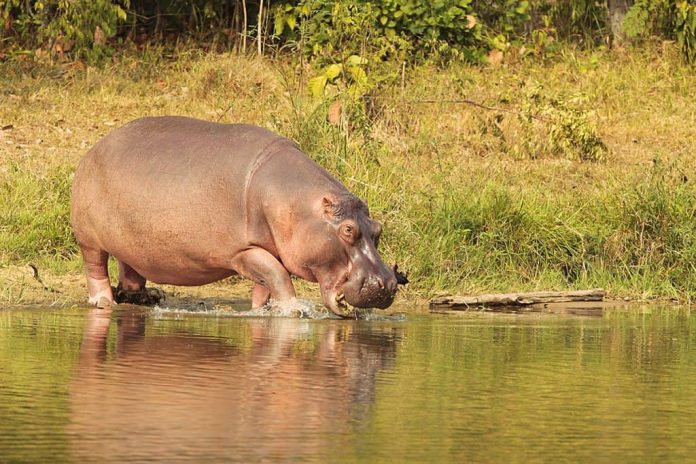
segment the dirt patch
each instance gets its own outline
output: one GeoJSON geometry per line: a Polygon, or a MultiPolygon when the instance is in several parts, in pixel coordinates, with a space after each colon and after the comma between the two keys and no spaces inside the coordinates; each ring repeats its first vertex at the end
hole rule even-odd
{"type": "MultiPolygon", "coordinates": [[[[0,304],[37,304],[53,306],[58,305],[86,305],[87,293],[85,280],[82,273],[76,272],[58,274],[45,270],[37,270],[28,265],[14,265],[0,269],[0,304]]],[[[168,296],[180,298],[234,298],[242,301],[250,299],[251,283],[241,279],[225,279],[227,280],[200,287],[182,287],[167,285],[153,285],[163,290],[168,296]]]]}
{"type": "MultiPolygon", "coordinates": [[[[36,304],[54,306],[87,305],[87,292],[85,278],[81,272],[56,273],[49,270],[37,269],[29,265],[14,265],[0,268],[0,304],[36,304]]],[[[210,303],[232,302],[236,305],[250,305],[252,282],[239,277],[234,277],[203,286],[190,287],[167,285],[147,284],[164,291],[168,299],[175,301],[186,301],[190,303],[199,300],[210,303]]],[[[320,294],[316,285],[295,279],[294,283],[299,297],[316,302],[320,302],[320,294]]]]}

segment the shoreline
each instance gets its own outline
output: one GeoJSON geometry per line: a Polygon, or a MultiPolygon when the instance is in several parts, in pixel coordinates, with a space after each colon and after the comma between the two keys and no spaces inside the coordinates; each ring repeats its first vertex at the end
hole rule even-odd
{"type": "MultiPolygon", "coordinates": [[[[59,307],[77,306],[88,308],[85,278],[81,272],[68,272],[58,273],[47,270],[41,271],[39,281],[35,276],[31,265],[10,265],[0,268],[0,306],[5,307],[40,306],[59,307]]],[[[232,277],[209,285],[188,287],[154,284],[149,286],[161,289],[170,297],[190,303],[197,300],[213,304],[250,306],[252,283],[242,277],[232,277]]],[[[692,304],[688,299],[654,298],[640,298],[613,294],[609,294],[604,300],[599,302],[584,302],[589,306],[612,306],[649,304],[654,305],[684,307],[692,304]]],[[[428,312],[428,306],[432,297],[424,297],[406,289],[398,293],[392,308],[412,307],[414,312],[428,312]]],[[[316,304],[321,304],[320,292],[315,284],[297,279],[293,279],[299,298],[311,301],[316,304]]],[[[457,292],[450,293],[439,291],[436,295],[453,295],[457,292]]],[[[434,311],[448,313],[466,312],[459,310],[452,311],[434,311]]],[[[583,303],[568,303],[575,306],[583,303]]],[[[553,303],[557,306],[564,303],[553,303]]],[[[567,288],[554,290],[570,290],[567,288]]],[[[112,278],[112,285],[116,285],[112,278]]]]}

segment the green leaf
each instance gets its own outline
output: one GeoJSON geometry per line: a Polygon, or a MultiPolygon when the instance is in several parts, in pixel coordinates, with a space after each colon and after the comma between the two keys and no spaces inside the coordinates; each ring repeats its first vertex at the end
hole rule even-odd
{"type": "Polygon", "coordinates": [[[283,32],[285,27],[286,21],[286,19],[283,14],[278,14],[275,19],[274,26],[274,36],[278,36],[282,35],[283,32]]]}
{"type": "Polygon", "coordinates": [[[352,77],[353,81],[359,84],[366,84],[368,81],[367,75],[365,71],[362,67],[356,66],[352,66],[347,68],[348,74],[352,77]]]}
{"type": "Polygon", "coordinates": [[[344,67],[340,64],[333,64],[328,66],[324,69],[324,75],[328,80],[332,81],[338,77],[342,72],[344,67]]]}
{"type": "Polygon", "coordinates": [[[346,60],[346,64],[349,66],[359,66],[364,65],[368,63],[368,59],[361,57],[357,55],[352,55],[346,60]]]}
{"type": "Polygon", "coordinates": [[[116,12],[117,16],[120,20],[124,21],[127,19],[127,15],[126,11],[119,6],[116,6],[116,12]]]}
{"type": "Polygon", "coordinates": [[[286,22],[290,29],[293,30],[295,29],[297,22],[297,18],[293,15],[288,15],[286,18],[286,22]]]}
{"type": "Polygon", "coordinates": [[[323,74],[317,76],[310,79],[308,85],[310,92],[313,96],[318,97],[322,96],[325,88],[328,81],[327,76],[323,74]]]}

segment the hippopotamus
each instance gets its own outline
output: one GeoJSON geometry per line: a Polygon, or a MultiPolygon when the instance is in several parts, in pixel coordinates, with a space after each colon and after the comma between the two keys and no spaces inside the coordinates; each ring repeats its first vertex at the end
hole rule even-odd
{"type": "Polygon", "coordinates": [[[371,218],[366,203],[349,192],[338,180],[303,153],[294,142],[263,128],[245,124],[221,124],[184,117],[167,116],[139,118],[109,133],[94,145],[79,163],[72,186],[71,223],[83,257],[90,303],[99,306],[114,304],[114,291],[110,284],[107,265],[110,255],[119,263],[118,295],[145,292],[145,281],[184,286],[204,285],[238,274],[253,281],[252,308],[261,307],[271,300],[280,304],[297,301],[291,275],[319,284],[323,304],[334,313],[347,318],[355,315],[355,308],[387,308],[393,303],[401,273],[385,265],[377,251],[382,225],[371,218]]]}

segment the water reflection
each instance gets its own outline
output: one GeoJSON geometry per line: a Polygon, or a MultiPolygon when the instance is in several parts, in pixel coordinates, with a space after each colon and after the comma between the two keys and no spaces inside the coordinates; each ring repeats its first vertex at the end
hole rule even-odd
{"type": "Polygon", "coordinates": [[[144,459],[155,456],[160,460],[167,461],[189,456],[204,459],[262,460],[330,456],[332,445],[362,423],[375,398],[375,386],[378,373],[395,366],[396,346],[402,330],[393,326],[375,327],[371,325],[344,321],[318,322],[276,318],[252,319],[239,322],[200,320],[150,320],[147,314],[137,310],[113,312],[95,309],[88,314],[79,358],[69,390],[71,415],[67,429],[72,457],[77,460],[98,457],[115,461],[144,459]]]}
{"type": "Polygon", "coordinates": [[[691,462],[696,452],[696,315],[688,308],[603,308],[601,317],[567,308],[552,312],[512,314],[480,312],[451,315],[410,315],[406,321],[331,321],[186,317],[125,308],[112,313],[80,308],[0,310],[0,462],[243,461],[464,462],[691,462]]]}

